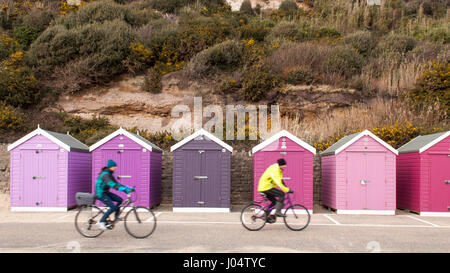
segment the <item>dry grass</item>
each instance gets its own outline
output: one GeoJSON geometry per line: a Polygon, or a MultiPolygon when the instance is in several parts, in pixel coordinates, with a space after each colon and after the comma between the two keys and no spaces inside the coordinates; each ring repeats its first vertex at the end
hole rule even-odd
{"type": "Polygon", "coordinates": [[[390,100],[388,99],[377,98],[367,104],[358,104],[348,108],[337,110],[325,115],[312,120],[302,120],[299,118],[282,118],[281,123],[282,129],[285,129],[309,143],[320,142],[324,141],[338,134],[349,134],[362,129],[370,129],[407,121],[417,126],[422,127],[425,131],[437,128],[449,129],[448,119],[444,111],[440,109],[438,105],[420,109],[413,110],[411,106],[408,102],[395,99],[390,100]]]}

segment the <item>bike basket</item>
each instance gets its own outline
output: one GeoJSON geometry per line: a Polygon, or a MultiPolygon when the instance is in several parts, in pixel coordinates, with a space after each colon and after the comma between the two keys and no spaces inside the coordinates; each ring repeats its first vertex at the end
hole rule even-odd
{"type": "Polygon", "coordinates": [[[82,205],[93,205],[95,202],[96,198],[94,194],[88,193],[79,192],[77,193],[76,194],[76,201],[77,205],[81,206],[82,205]]]}

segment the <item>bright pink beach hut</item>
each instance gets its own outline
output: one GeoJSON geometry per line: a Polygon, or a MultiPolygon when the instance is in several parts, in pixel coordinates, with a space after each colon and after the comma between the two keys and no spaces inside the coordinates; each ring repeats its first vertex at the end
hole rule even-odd
{"type": "Polygon", "coordinates": [[[419,136],[404,145],[398,149],[399,155],[397,159],[397,207],[417,212],[421,215],[428,216],[450,216],[450,131],[445,132],[419,136]]]}
{"type": "Polygon", "coordinates": [[[287,163],[287,167],[283,174],[283,180],[287,187],[291,188],[294,192],[293,197],[293,203],[299,203],[305,206],[312,214],[313,206],[313,169],[314,155],[316,152],[315,148],[303,141],[286,130],[282,130],[256,146],[252,149],[254,169],[254,189],[253,193],[254,201],[261,201],[262,197],[257,190],[259,180],[266,168],[275,163],[280,158],[284,158],[287,163]]]}
{"type": "Polygon", "coordinates": [[[68,134],[63,134],[45,130],[38,128],[7,147],[10,152],[11,169],[10,178],[10,206],[12,211],[67,211],[68,207],[76,206],[75,196],[76,192],[86,192],[90,191],[91,156],[89,152],[89,147],[68,134]]]}
{"type": "Polygon", "coordinates": [[[361,132],[346,136],[321,153],[322,180],[321,191],[323,205],[332,209],[335,209],[338,214],[371,214],[394,215],[396,208],[396,158],[399,152],[369,131],[366,130],[361,132]]]}

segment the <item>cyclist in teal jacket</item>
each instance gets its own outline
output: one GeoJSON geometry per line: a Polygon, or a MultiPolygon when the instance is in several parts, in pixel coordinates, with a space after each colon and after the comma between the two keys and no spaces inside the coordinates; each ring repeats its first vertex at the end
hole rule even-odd
{"type": "Polygon", "coordinates": [[[96,195],[99,200],[109,207],[108,211],[106,212],[97,224],[99,228],[104,230],[107,229],[106,224],[106,219],[115,211],[115,221],[118,220],[118,216],[120,211],[120,206],[123,202],[122,198],[114,194],[109,191],[110,188],[128,193],[133,189],[132,187],[124,186],[117,181],[113,175],[114,172],[117,168],[117,164],[112,159],[108,159],[107,166],[103,168],[99,176],[96,181],[96,195]],[[116,204],[112,203],[116,201],[116,204]]]}

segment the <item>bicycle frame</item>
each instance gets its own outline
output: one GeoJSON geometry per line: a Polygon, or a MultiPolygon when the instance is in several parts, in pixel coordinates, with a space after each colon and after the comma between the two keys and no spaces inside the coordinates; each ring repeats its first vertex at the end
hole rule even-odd
{"type": "MultiPolygon", "coordinates": [[[[131,194],[127,194],[127,199],[121,204],[119,208],[119,212],[118,217],[124,212],[125,208],[129,207],[131,204],[131,208],[133,209],[137,219],[140,224],[141,222],[136,212],[136,204],[132,201],[131,196],[131,194]]],[[[99,208],[103,214],[104,212],[105,214],[106,210],[99,208]]],[[[117,221],[111,221],[111,224],[114,225],[114,223],[117,221]]],[[[95,218],[96,216],[92,217],[95,218]]]]}

